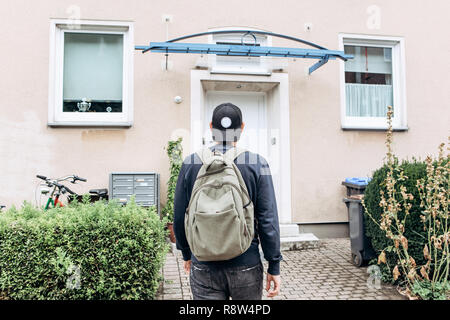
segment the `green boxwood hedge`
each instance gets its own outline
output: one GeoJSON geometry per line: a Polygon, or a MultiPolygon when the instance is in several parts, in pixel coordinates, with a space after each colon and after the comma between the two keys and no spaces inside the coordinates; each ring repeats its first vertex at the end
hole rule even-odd
{"type": "MultiPolygon", "coordinates": [[[[400,191],[400,185],[404,185],[407,189],[407,193],[411,193],[415,198],[411,201],[412,207],[410,211],[410,215],[406,220],[405,231],[405,235],[408,240],[408,252],[415,260],[418,266],[426,262],[423,256],[423,248],[426,242],[426,234],[424,230],[424,226],[420,219],[421,212],[420,203],[420,197],[416,185],[416,181],[422,178],[426,178],[426,163],[414,159],[410,161],[404,159],[400,164],[396,158],[395,160],[403,170],[408,179],[404,181],[398,181],[396,185],[396,190],[400,191]]],[[[364,202],[367,209],[375,220],[379,222],[383,211],[379,204],[381,199],[380,190],[383,190],[387,195],[387,190],[384,181],[387,177],[388,167],[389,166],[385,165],[374,172],[372,179],[365,189],[364,202]]],[[[387,238],[385,233],[365,212],[366,230],[366,234],[370,239],[373,247],[378,254],[393,244],[391,240],[387,238]]],[[[398,258],[396,254],[388,250],[385,251],[387,263],[379,265],[382,272],[382,279],[387,282],[394,282],[392,274],[392,270],[397,263],[398,258]]],[[[398,177],[398,172],[394,172],[394,177],[398,177]]],[[[397,193],[399,201],[401,195],[397,193]]],[[[400,213],[399,217],[403,218],[400,213]]]]}
{"type": "Polygon", "coordinates": [[[59,208],[43,211],[26,204],[19,210],[13,208],[0,214],[0,299],[154,299],[161,279],[160,272],[168,247],[166,240],[165,222],[161,221],[154,208],[148,209],[137,206],[133,200],[125,207],[116,202],[74,203],[67,207],[59,208]]]}

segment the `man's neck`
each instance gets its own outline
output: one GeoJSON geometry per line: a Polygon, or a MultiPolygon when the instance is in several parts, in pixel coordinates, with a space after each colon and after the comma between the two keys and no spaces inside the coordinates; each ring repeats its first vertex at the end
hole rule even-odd
{"type": "Polygon", "coordinates": [[[216,140],[216,145],[219,146],[227,146],[236,147],[237,143],[238,142],[233,142],[229,143],[217,142],[216,140]]]}

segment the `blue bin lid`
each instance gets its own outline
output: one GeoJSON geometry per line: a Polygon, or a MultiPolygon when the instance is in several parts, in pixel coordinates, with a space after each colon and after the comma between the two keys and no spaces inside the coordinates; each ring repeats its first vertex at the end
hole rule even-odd
{"type": "Polygon", "coordinates": [[[363,186],[367,185],[372,178],[362,177],[350,177],[352,178],[347,178],[346,177],[345,182],[350,183],[357,185],[363,186]]]}

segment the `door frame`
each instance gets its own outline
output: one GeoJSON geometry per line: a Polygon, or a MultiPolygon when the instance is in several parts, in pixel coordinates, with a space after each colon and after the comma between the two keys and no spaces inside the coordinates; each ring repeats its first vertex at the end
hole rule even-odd
{"type": "Polygon", "coordinates": [[[202,148],[202,139],[204,127],[204,111],[206,99],[206,90],[203,85],[202,81],[205,80],[213,81],[250,82],[258,83],[265,82],[274,84],[271,94],[271,99],[267,99],[266,104],[271,103],[273,107],[278,109],[276,123],[279,130],[278,137],[279,159],[280,189],[278,193],[277,203],[279,219],[281,223],[292,223],[291,183],[290,150],[289,85],[287,73],[273,73],[269,76],[265,76],[226,74],[212,74],[207,70],[191,70],[191,110],[190,147],[192,153],[202,148]]]}

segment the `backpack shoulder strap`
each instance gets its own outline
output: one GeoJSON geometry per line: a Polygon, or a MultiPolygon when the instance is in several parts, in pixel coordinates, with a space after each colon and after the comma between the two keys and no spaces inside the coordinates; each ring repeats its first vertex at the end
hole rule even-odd
{"type": "Polygon", "coordinates": [[[239,156],[247,151],[246,149],[242,148],[236,146],[236,147],[231,148],[228,150],[227,151],[224,156],[226,160],[232,162],[239,156]]]}

